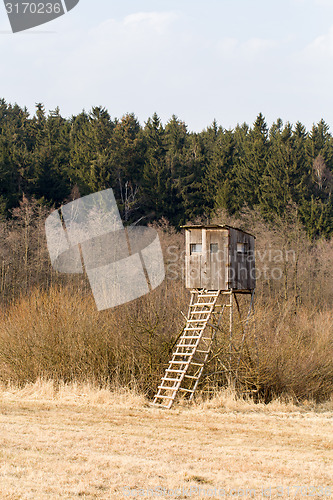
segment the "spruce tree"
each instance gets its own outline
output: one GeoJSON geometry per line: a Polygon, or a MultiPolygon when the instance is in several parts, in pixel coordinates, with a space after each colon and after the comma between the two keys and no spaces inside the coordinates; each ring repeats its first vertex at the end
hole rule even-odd
{"type": "Polygon", "coordinates": [[[240,197],[240,202],[247,205],[252,208],[258,205],[260,201],[260,187],[263,175],[266,168],[269,152],[269,143],[267,126],[263,116],[260,112],[255,122],[252,129],[250,129],[243,143],[243,152],[238,156],[238,160],[235,169],[235,176],[237,183],[238,193],[240,197]]]}

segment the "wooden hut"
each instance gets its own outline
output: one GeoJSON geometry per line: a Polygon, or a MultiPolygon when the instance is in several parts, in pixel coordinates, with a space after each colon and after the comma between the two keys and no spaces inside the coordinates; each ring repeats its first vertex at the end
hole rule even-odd
{"type": "Polygon", "coordinates": [[[186,283],[186,288],[212,290],[249,292],[255,289],[255,260],[254,251],[255,237],[246,232],[227,225],[211,224],[209,225],[185,225],[185,235],[186,253],[185,257],[186,283]]]}

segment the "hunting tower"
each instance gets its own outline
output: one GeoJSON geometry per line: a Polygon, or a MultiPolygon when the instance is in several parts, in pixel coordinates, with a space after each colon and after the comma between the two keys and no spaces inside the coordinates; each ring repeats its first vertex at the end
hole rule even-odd
{"type": "Polygon", "coordinates": [[[223,365],[229,385],[234,385],[240,368],[247,327],[253,308],[255,284],[255,236],[227,225],[208,225],[189,225],[183,226],[185,230],[185,287],[191,289],[191,298],[184,328],[175,344],[173,354],[153,402],[155,406],[170,408],[178,395],[184,393],[192,400],[205,366],[209,361],[211,351],[217,334],[222,335],[228,341],[224,343],[228,351],[228,366],[223,365]],[[237,344],[234,334],[234,309],[236,305],[242,331],[237,344]],[[249,297],[247,312],[243,319],[238,297],[240,293],[249,297]],[[222,320],[224,314],[228,309],[227,322],[222,320]]]}
{"type": "Polygon", "coordinates": [[[185,232],[186,257],[185,262],[185,288],[196,289],[203,288],[207,290],[236,291],[252,291],[255,287],[254,239],[251,234],[226,225],[186,225],[185,232]]]}

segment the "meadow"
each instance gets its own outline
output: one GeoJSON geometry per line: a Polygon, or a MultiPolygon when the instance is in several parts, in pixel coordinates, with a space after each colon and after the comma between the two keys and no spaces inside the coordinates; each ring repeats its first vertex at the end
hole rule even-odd
{"type": "Polygon", "coordinates": [[[332,435],[333,401],[316,406],[309,402],[301,405],[275,400],[268,404],[239,399],[227,390],[221,391],[216,397],[190,405],[182,402],[169,411],[151,408],[147,399],[134,391],[124,390],[113,391],[94,387],[88,384],[64,384],[57,387],[53,382],[40,380],[23,388],[3,387],[0,391],[0,417],[1,423],[0,450],[0,498],[6,500],[37,499],[62,499],[167,498],[172,499],[199,498],[331,498],[333,494],[333,442],[332,435]]]}

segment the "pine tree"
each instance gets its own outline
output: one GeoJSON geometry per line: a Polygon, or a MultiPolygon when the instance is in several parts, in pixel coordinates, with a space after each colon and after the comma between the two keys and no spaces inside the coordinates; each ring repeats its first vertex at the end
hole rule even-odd
{"type": "Polygon", "coordinates": [[[204,144],[200,134],[193,134],[189,137],[186,160],[184,164],[184,168],[180,182],[180,192],[182,203],[182,209],[178,216],[178,224],[194,221],[198,218],[208,217],[210,213],[207,206],[206,207],[204,192],[204,183],[203,181],[205,168],[207,160],[206,157],[204,144]]]}
{"type": "Polygon", "coordinates": [[[297,168],[293,152],[293,144],[292,127],[288,122],[282,130],[280,126],[273,129],[271,136],[271,142],[270,153],[265,170],[260,183],[260,206],[263,213],[267,216],[277,215],[282,218],[288,206],[293,202],[294,194],[293,176],[295,175],[294,169],[297,168]]]}
{"type": "Polygon", "coordinates": [[[32,159],[34,167],[34,194],[37,198],[41,198],[52,204],[54,203],[59,204],[69,195],[71,188],[69,177],[70,150],[69,133],[70,127],[68,121],[61,116],[58,108],[50,112],[49,116],[45,117],[44,108],[38,108],[36,114],[36,118],[33,123],[33,127],[35,131],[35,144],[32,159]]]}
{"type": "Polygon", "coordinates": [[[218,209],[226,209],[229,213],[233,213],[235,209],[230,196],[233,183],[233,173],[236,151],[236,147],[234,137],[232,131],[223,130],[221,127],[217,134],[217,136],[211,156],[205,168],[205,176],[204,181],[207,205],[212,214],[218,209]]]}
{"type": "Polygon", "coordinates": [[[116,122],[110,141],[109,157],[112,187],[114,190],[123,218],[126,220],[139,219],[142,215],[142,207],[143,203],[141,185],[143,175],[144,155],[145,145],[142,130],[138,121],[134,114],[126,114],[121,120],[116,122]]]}
{"type": "Polygon", "coordinates": [[[153,211],[154,215],[157,219],[168,216],[168,210],[170,190],[171,183],[168,174],[166,163],[166,155],[165,132],[159,117],[155,112],[152,117],[146,123],[144,131],[145,148],[146,146],[142,183],[145,209],[149,212],[153,211]]]}
{"type": "Polygon", "coordinates": [[[262,177],[266,168],[269,152],[269,143],[267,126],[263,116],[260,112],[252,128],[248,133],[243,144],[243,152],[238,157],[238,161],[235,167],[235,175],[237,182],[238,193],[240,197],[240,202],[247,205],[252,208],[258,205],[260,201],[260,186],[262,177]]]}
{"type": "Polygon", "coordinates": [[[167,182],[168,200],[166,209],[168,220],[172,223],[178,225],[182,219],[183,204],[182,191],[184,180],[188,177],[187,166],[187,160],[189,136],[186,124],[173,115],[165,127],[166,166],[167,174],[167,182]]]}
{"type": "Polygon", "coordinates": [[[280,121],[278,127],[273,125],[273,130],[270,135],[271,139],[270,152],[267,164],[260,188],[261,193],[260,206],[263,213],[268,216],[272,216],[277,215],[281,218],[290,204],[296,204],[300,209],[300,214],[302,214],[302,207],[310,199],[310,195],[308,187],[308,168],[306,160],[306,136],[304,128],[299,122],[293,132],[292,127],[288,122],[282,130],[282,124],[280,121]]]}
{"type": "Polygon", "coordinates": [[[70,135],[71,139],[71,152],[70,173],[71,185],[78,184],[82,195],[106,189],[112,185],[111,160],[110,156],[111,150],[111,141],[114,128],[114,124],[111,119],[109,114],[103,107],[94,107],[88,115],[83,112],[72,122],[70,135]]]}

